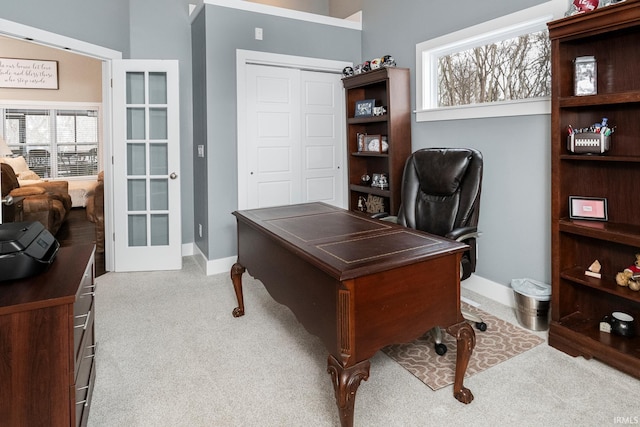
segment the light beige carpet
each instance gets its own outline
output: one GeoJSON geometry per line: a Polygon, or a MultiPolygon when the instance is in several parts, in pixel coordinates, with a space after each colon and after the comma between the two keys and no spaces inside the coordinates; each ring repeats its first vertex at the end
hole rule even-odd
{"type": "MultiPolygon", "coordinates": [[[[480,316],[487,325],[487,330],[483,332],[474,328],[476,335],[476,346],[473,351],[465,377],[469,377],[483,371],[535,347],[545,340],[522,328],[500,319],[462,301],[462,309],[480,316]]],[[[454,383],[456,357],[456,341],[451,335],[444,333],[443,342],[448,348],[447,354],[441,356],[437,355],[434,348],[434,340],[429,332],[422,337],[410,343],[385,347],[382,351],[432,389],[437,390],[454,383]]]]}

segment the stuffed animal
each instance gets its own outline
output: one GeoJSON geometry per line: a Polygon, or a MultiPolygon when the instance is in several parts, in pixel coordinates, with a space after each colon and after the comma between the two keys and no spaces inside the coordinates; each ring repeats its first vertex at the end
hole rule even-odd
{"type": "Polygon", "coordinates": [[[636,291],[640,291],[640,253],[635,255],[636,256],[636,260],[634,264],[626,268],[621,272],[618,272],[615,279],[617,284],[624,287],[628,286],[631,290],[636,291]]]}

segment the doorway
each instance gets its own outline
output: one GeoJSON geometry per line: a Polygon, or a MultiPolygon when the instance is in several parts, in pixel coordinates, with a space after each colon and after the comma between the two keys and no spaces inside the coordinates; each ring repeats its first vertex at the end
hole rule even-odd
{"type": "MultiPolygon", "coordinates": [[[[110,159],[112,155],[110,86],[111,78],[111,61],[123,58],[121,52],[113,50],[21,24],[0,18],[0,34],[17,39],[26,40],[56,49],[67,50],[79,55],[84,55],[101,61],[102,65],[102,115],[101,138],[103,142],[103,150],[102,154],[104,159],[110,159]]],[[[107,214],[112,204],[113,197],[110,183],[107,177],[112,177],[112,165],[108,162],[103,162],[102,167],[105,174],[105,235],[111,235],[113,231],[113,220],[112,215],[107,214]]],[[[107,239],[105,246],[105,266],[108,271],[113,271],[113,248],[111,242],[107,239]]]]}
{"type": "Polygon", "coordinates": [[[344,93],[341,82],[341,70],[350,63],[261,52],[237,50],[238,160],[238,208],[243,209],[312,201],[321,201],[340,207],[346,207],[346,151],[344,123],[344,93]]]}

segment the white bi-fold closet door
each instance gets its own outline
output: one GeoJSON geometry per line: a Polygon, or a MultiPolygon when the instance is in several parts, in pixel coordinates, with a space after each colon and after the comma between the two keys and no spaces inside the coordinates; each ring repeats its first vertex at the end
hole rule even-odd
{"type": "Polygon", "coordinates": [[[345,182],[343,165],[345,156],[344,133],[344,102],[341,76],[335,73],[308,71],[295,68],[246,64],[246,158],[239,161],[246,161],[247,208],[264,207],[314,201],[321,201],[344,208],[345,182]]]}

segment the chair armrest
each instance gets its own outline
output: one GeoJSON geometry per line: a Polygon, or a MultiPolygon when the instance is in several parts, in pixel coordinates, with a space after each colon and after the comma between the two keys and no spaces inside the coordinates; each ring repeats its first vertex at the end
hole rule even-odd
{"type": "Polygon", "coordinates": [[[35,186],[33,187],[40,187],[45,189],[46,191],[54,193],[68,194],[68,181],[41,181],[43,182],[32,183],[21,186],[23,188],[35,186]]]}
{"type": "Polygon", "coordinates": [[[13,197],[28,197],[32,196],[45,194],[47,192],[43,188],[39,187],[32,187],[26,186],[28,187],[19,187],[11,190],[9,194],[13,197]]]}
{"type": "Polygon", "coordinates": [[[480,231],[479,233],[476,227],[464,227],[455,229],[448,233],[445,237],[460,242],[467,240],[471,238],[476,238],[480,236],[480,231]]]}
{"type": "Polygon", "coordinates": [[[46,211],[50,211],[53,209],[52,204],[52,200],[48,194],[43,194],[26,197],[28,198],[23,199],[23,212],[26,214],[39,212],[46,211]]]}

